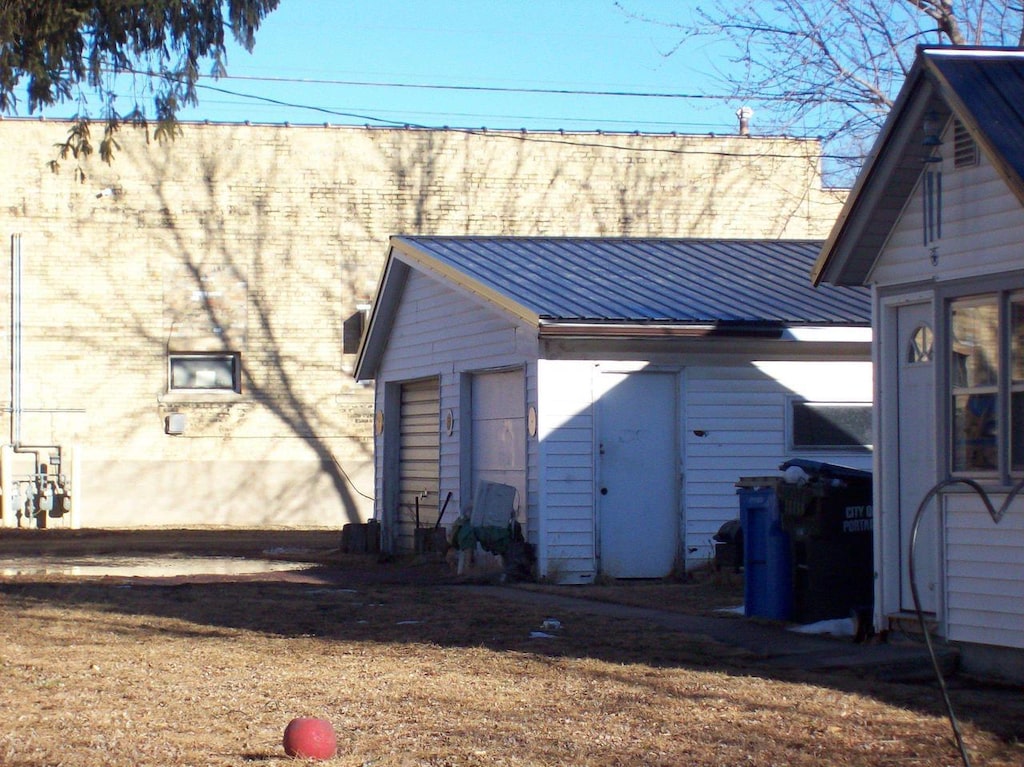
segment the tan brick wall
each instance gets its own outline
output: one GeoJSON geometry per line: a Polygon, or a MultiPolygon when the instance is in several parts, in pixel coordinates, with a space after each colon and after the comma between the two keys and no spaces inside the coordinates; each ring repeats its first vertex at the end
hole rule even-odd
{"type": "MultiPolygon", "coordinates": [[[[841,195],[821,189],[817,142],[733,137],[513,133],[189,124],[173,143],[146,142],[141,131],[125,130],[115,162],[67,159],[56,174],[47,167],[68,127],[60,122],[0,120],[0,234],[22,236],[22,444],[74,446],[78,469],[77,520],[83,526],[214,524],[339,526],[370,513],[372,487],[371,392],[350,379],[353,356],[342,354],[342,324],[374,291],[390,234],[706,236],[824,238],[842,202],[841,195]],[[167,392],[167,350],[222,349],[240,353],[245,373],[242,395],[183,396],[167,392]],[[188,420],[184,436],[164,435],[164,416],[181,412],[188,420]],[[213,306],[192,300],[201,293],[215,296],[213,306]]],[[[11,441],[11,377],[5,364],[0,393],[5,409],[1,442],[11,441]]],[[[8,268],[0,285],[5,318],[10,316],[11,276],[8,268]]],[[[3,360],[11,350],[11,322],[3,321],[3,360]]]]}

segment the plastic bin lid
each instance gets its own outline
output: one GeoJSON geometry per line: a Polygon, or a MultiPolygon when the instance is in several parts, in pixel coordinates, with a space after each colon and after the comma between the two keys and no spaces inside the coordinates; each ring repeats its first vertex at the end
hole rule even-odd
{"type": "Polygon", "coordinates": [[[850,479],[870,479],[873,472],[851,467],[805,459],[792,459],[782,464],[779,469],[783,471],[791,467],[798,467],[812,476],[816,475],[825,478],[850,479]]]}

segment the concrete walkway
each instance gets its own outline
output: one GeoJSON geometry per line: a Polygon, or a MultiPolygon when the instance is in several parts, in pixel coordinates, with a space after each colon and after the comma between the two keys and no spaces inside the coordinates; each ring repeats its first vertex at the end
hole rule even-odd
{"type": "MultiPolygon", "coordinates": [[[[564,621],[564,616],[573,613],[600,615],[647,623],[679,632],[695,639],[702,639],[749,652],[752,663],[769,668],[817,671],[845,671],[893,681],[915,681],[934,677],[933,667],[924,641],[900,636],[890,636],[887,641],[853,642],[852,638],[794,632],[781,623],[728,614],[720,617],[689,615],[649,608],[621,605],[584,598],[558,595],[506,586],[468,585],[458,588],[471,590],[483,598],[523,603],[544,607],[553,617],[564,621]]],[[[956,670],[958,657],[955,649],[939,642],[935,650],[945,676],[956,670]]]]}

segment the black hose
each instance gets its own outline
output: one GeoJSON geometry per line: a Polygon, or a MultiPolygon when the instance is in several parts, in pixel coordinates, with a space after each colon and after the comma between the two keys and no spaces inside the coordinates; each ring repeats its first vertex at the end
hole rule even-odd
{"type": "Polygon", "coordinates": [[[994,522],[998,524],[1016,495],[1024,488],[1024,480],[1017,483],[1007,495],[1000,508],[996,510],[986,492],[976,481],[968,479],[952,479],[941,481],[934,485],[921,502],[916,511],[912,524],[909,548],[909,577],[914,606],[919,623],[947,711],[964,767],[970,767],[970,761],[935,652],[922,610],[916,581],[915,562],[915,550],[920,522],[926,506],[943,488],[956,484],[963,484],[971,488],[981,499],[994,522]]]}
{"type": "Polygon", "coordinates": [[[963,739],[958,721],[954,711],[942,671],[937,658],[921,605],[916,579],[915,560],[915,551],[920,523],[926,506],[941,489],[952,484],[963,483],[973,487],[980,495],[990,509],[991,503],[982,489],[972,480],[942,480],[932,487],[918,506],[912,523],[909,546],[909,578],[914,607],[933,669],[935,674],[964,767],[972,767],[963,739]]]}

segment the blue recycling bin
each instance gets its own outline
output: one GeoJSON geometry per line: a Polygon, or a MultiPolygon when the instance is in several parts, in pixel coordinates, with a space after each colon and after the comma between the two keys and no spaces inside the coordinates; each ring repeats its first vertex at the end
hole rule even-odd
{"type": "Polygon", "coordinates": [[[793,611],[792,547],[789,535],[783,528],[777,490],[778,479],[767,477],[755,478],[741,478],[738,491],[744,550],[744,612],[746,616],[785,620],[791,619],[793,611]]]}

